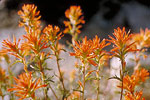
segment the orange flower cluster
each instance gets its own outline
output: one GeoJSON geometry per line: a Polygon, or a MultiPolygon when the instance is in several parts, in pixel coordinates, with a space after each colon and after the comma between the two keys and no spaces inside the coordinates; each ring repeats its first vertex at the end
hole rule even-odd
{"type": "Polygon", "coordinates": [[[142,91],[138,91],[140,92],[137,92],[133,94],[131,94],[128,92],[125,93],[125,100],[145,100],[145,98],[142,98],[143,91],[142,93],[142,91]]]}
{"type": "Polygon", "coordinates": [[[106,44],[105,39],[100,42],[100,38],[99,40],[98,36],[94,36],[96,37],[92,40],[87,40],[87,37],[86,37],[82,39],[82,43],[75,41],[75,46],[73,46],[73,48],[75,52],[76,53],[70,53],[71,56],[76,56],[78,59],[79,57],[82,62],[85,61],[87,61],[91,63],[92,65],[97,66],[97,65],[93,60],[93,58],[98,57],[96,56],[103,57],[101,56],[105,55],[106,52],[102,49],[110,44],[108,43],[107,42],[106,44]]]}
{"type": "Polygon", "coordinates": [[[82,11],[80,7],[81,6],[71,6],[69,10],[68,8],[65,13],[65,16],[70,20],[68,21],[64,21],[64,23],[66,27],[66,30],[65,28],[64,33],[68,33],[72,35],[73,36],[79,34],[81,32],[80,29],[82,26],[83,25],[80,25],[85,23],[84,18],[82,15],[82,11]]]}
{"type": "MultiPolygon", "coordinates": [[[[135,70],[137,71],[133,74],[132,74],[131,78],[129,75],[127,75],[123,78],[123,88],[127,90],[125,98],[130,98],[132,95],[132,98],[136,98],[140,96],[138,96],[139,94],[140,93],[141,95],[142,92],[139,92],[138,94],[138,92],[134,94],[135,89],[135,85],[136,86],[140,84],[140,82],[145,82],[146,78],[147,80],[149,76],[149,74],[148,70],[147,70],[143,68],[140,70],[135,70]]],[[[128,100],[142,100],[140,99],[125,99],[128,100]]],[[[117,86],[121,88],[122,88],[122,86],[117,86]]]]}
{"type": "Polygon", "coordinates": [[[39,29],[40,27],[41,20],[40,22],[41,15],[40,17],[39,15],[40,11],[36,11],[37,9],[37,7],[33,4],[25,4],[27,5],[24,4],[22,8],[22,10],[18,11],[18,16],[19,14],[22,19],[23,20],[19,22],[19,26],[22,27],[20,26],[25,26],[27,32],[29,32],[31,28],[35,30],[39,29]]]}
{"type": "Polygon", "coordinates": [[[131,32],[126,33],[125,28],[124,26],[122,30],[118,27],[117,29],[114,29],[114,33],[112,34],[116,37],[114,39],[113,37],[109,35],[109,38],[112,40],[107,40],[115,45],[114,46],[114,47],[111,51],[111,53],[115,56],[119,58],[121,58],[122,55],[123,57],[126,53],[131,52],[137,51],[137,49],[134,49],[133,46],[135,42],[130,43],[131,37],[132,39],[132,34],[129,33],[131,32]]]}
{"type": "Polygon", "coordinates": [[[16,38],[17,37],[13,36],[13,42],[9,41],[8,39],[4,40],[3,40],[2,44],[3,46],[1,51],[0,52],[6,54],[8,53],[20,59],[22,59],[27,53],[23,48],[22,46],[19,46],[20,40],[20,38],[17,43],[16,38]]]}
{"type": "Polygon", "coordinates": [[[16,83],[16,85],[11,85],[14,87],[7,90],[10,91],[16,91],[15,94],[17,96],[21,98],[18,100],[22,100],[26,98],[30,98],[30,97],[35,99],[35,90],[39,89],[40,88],[48,86],[46,85],[40,85],[40,86],[38,85],[42,82],[41,81],[40,79],[33,79],[32,74],[32,72],[28,72],[30,73],[22,73],[21,76],[20,74],[18,79],[14,77],[14,79],[16,83]]]}
{"type": "Polygon", "coordinates": [[[135,41],[136,47],[136,48],[141,49],[145,47],[149,47],[150,45],[149,46],[150,40],[150,30],[146,28],[145,31],[141,29],[140,31],[141,32],[133,35],[135,36],[133,36],[131,41],[135,41]]]}
{"type": "Polygon", "coordinates": [[[48,25],[48,26],[44,28],[43,33],[47,34],[45,35],[47,40],[50,40],[53,44],[56,40],[60,40],[62,37],[63,36],[62,33],[58,33],[60,34],[57,33],[61,30],[60,29],[58,26],[54,26],[54,28],[52,25],[48,25]]]}

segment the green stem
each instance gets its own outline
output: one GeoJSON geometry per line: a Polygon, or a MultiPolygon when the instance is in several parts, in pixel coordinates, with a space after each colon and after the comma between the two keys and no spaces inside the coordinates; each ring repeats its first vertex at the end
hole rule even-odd
{"type": "Polygon", "coordinates": [[[101,100],[99,99],[100,89],[100,78],[99,80],[100,74],[99,75],[100,69],[100,65],[98,65],[97,76],[97,100],[101,100]]]}
{"type": "MultiPolygon", "coordinates": [[[[39,59],[39,63],[40,71],[42,76],[43,84],[45,84],[45,74],[43,70],[43,69],[40,58],[39,59]]],[[[48,87],[44,88],[45,100],[47,100],[48,97],[47,92],[47,88],[48,87]]]]}
{"type": "Polygon", "coordinates": [[[54,95],[56,99],[57,100],[59,100],[55,92],[49,83],[49,87],[54,95]]]}
{"type": "Polygon", "coordinates": [[[125,65],[124,56],[122,56],[121,63],[122,67],[122,71],[120,72],[122,72],[120,76],[121,76],[122,82],[121,93],[120,100],[122,100],[123,94],[123,88],[124,82],[123,84],[124,80],[123,82],[124,75],[125,65]]]}
{"type": "Polygon", "coordinates": [[[83,91],[82,96],[82,100],[84,100],[85,91],[84,93],[85,89],[85,63],[83,63],[83,86],[82,93],[83,91]]]}

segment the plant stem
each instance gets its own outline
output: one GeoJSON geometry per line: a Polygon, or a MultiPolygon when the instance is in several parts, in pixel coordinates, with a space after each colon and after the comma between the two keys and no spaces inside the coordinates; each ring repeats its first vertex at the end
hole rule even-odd
{"type": "Polygon", "coordinates": [[[121,75],[122,82],[121,93],[120,100],[122,100],[123,92],[123,85],[124,85],[123,81],[124,75],[125,65],[124,56],[122,56],[121,60],[122,70],[120,74],[121,74],[120,77],[121,75]]]}
{"type": "Polygon", "coordinates": [[[59,100],[55,92],[49,83],[49,86],[56,99],[57,100],[59,100]]]}
{"type": "Polygon", "coordinates": [[[99,75],[100,69],[100,63],[98,66],[97,75],[97,79],[98,77],[97,82],[97,100],[101,100],[99,99],[100,89],[100,78],[99,80],[100,74],[99,75]]]}
{"type": "Polygon", "coordinates": [[[82,100],[84,100],[85,91],[84,93],[85,89],[85,63],[83,63],[83,88],[82,93],[83,91],[82,96],[82,100]]]}
{"type": "MultiPolygon", "coordinates": [[[[59,72],[59,74],[60,78],[59,76],[60,81],[62,84],[62,86],[65,94],[66,91],[64,84],[63,77],[60,69],[59,60],[59,55],[58,57],[56,50],[55,53],[57,65],[58,70],[59,72]]],[[[66,95],[64,94],[63,94],[64,97],[66,95]]]]}
{"type": "MultiPolygon", "coordinates": [[[[45,84],[45,74],[43,70],[42,64],[40,58],[39,59],[39,64],[40,70],[42,77],[43,84],[45,84]]],[[[48,97],[47,92],[47,88],[48,87],[44,88],[45,100],[47,100],[48,97]]]]}

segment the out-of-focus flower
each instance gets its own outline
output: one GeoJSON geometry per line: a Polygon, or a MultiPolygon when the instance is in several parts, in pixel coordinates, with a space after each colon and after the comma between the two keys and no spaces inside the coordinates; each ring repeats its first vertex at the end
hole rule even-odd
{"type": "Polygon", "coordinates": [[[141,82],[145,82],[147,78],[148,79],[149,78],[149,74],[148,70],[147,70],[143,68],[140,70],[136,70],[134,74],[136,78],[137,76],[141,82]]]}
{"type": "Polygon", "coordinates": [[[69,20],[70,21],[64,21],[64,23],[66,27],[64,31],[64,33],[68,33],[72,35],[74,37],[72,38],[77,38],[77,35],[81,32],[80,29],[82,26],[83,25],[80,25],[85,23],[84,18],[82,15],[83,15],[82,12],[81,8],[79,7],[81,6],[71,6],[70,9],[68,9],[66,10],[65,15],[69,20]]]}
{"type": "Polygon", "coordinates": [[[150,46],[149,42],[150,44],[150,31],[147,27],[144,32],[143,28],[142,30],[141,28],[140,33],[133,34],[132,40],[130,41],[135,41],[136,47],[137,49],[141,49],[145,47],[149,47],[150,46]]]}
{"type": "Polygon", "coordinates": [[[125,93],[125,100],[145,100],[145,98],[142,98],[142,96],[143,92],[141,91],[138,92],[138,90],[136,93],[132,94],[128,92],[125,93]]]}
{"type": "Polygon", "coordinates": [[[15,95],[19,97],[21,98],[18,100],[22,100],[26,98],[30,98],[30,97],[35,99],[35,90],[39,89],[40,88],[48,86],[46,85],[38,85],[42,82],[41,81],[40,79],[33,79],[32,74],[32,72],[28,72],[30,73],[23,73],[17,77],[20,77],[18,78],[14,77],[14,79],[16,83],[16,85],[12,85],[13,88],[8,89],[9,92],[14,91],[15,91],[15,95]]]}
{"type": "Polygon", "coordinates": [[[75,79],[76,74],[76,70],[72,70],[70,73],[70,82],[73,82],[75,79]]]}
{"type": "Polygon", "coordinates": [[[46,35],[46,39],[49,40],[54,43],[56,40],[60,40],[63,36],[62,33],[58,33],[60,34],[57,33],[61,30],[60,29],[58,26],[54,26],[54,28],[52,25],[48,25],[48,26],[44,28],[43,33],[47,34],[46,35]]]}
{"type": "Polygon", "coordinates": [[[3,70],[0,66],[0,85],[2,83],[6,83],[8,79],[8,75],[7,77],[5,70],[3,70]]]}
{"type": "Polygon", "coordinates": [[[132,39],[132,34],[129,33],[131,32],[126,33],[125,28],[124,26],[123,29],[120,29],[119,27],[116,29],[114,29],[114,33],[112,34],[116,37],[114,39],[113,37],[109,35],[110,40],[107,40],[112,43],[113,43],[114,47],[115,48],[111,49],[111,53],[115,56],[119,58],[121,58],[121,56],[123,56],[127,53],[136,51],[138,50],[133,47],[135,42],[130,43],[131,37],[132,39]]]}
{"type": "Polygon", "coordinates": [[[78,91],[74,91],[74,93],[73,91],[67,99],[64,100],[79,100],[80,98],[80,93],[78,91]]]}
{"type": "Polygon", "coordinates": [[[18,11],[18,16],[19,14],[22,19],[23,20],[19,22],[19,26],[25,26],[27,32],[31,29],[36,30],[40,28],[40,22],[41,24],[40,20],[41,16],[39,16],[40,11],[37,11],[37,7],[33,4],[24,4],[22,8],[22,10],[18,11]]]}

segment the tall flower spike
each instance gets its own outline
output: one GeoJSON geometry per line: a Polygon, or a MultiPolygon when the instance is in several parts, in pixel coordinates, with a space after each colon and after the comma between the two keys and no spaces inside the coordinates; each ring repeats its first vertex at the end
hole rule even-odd
{"type": "Polygon", "coordinates": [[[85,23],[84,18],[82,15],[83,15],[82,12],[82,11],[80,7],[81,6],[71,6],[69,10],[68,8],[65,13],[66,18],[70,19],[68,20],[70,21],[64,21],[64,23],[66,27],[64,31],[64,33],[68,33],[72,35],[74,37],[72,38],[77,38],[77,35],[81,32],[80,29],[82,26],[83,25],[80,25],[85,23]]]}
{"type": "Polygon", "coordinates": [[[23,73],[17,77],[20,77],[18,78],[14,77],[14,79],[16,83],[16,85],[12,85],[13,88],[8,89],[9,92],[14,91],[15,91],[15,95],[19,97],[21,98],[18,100],[22,100],[26,98],[30,98],[30,97],[35,99],[35,90],[39,89],[40,88],[48,86],[46,85],[38,85],[42,82],[41,81],[40,79],[33,79],[32,74],[32,72],[28,72],[30,73],[23,73]]]}
{"type": "Polygon", "coordinates": [[[37,7],[33,4],[25,4],[27,5],[24,4],[22,8],[22,10],[18,11],[18,16],[19,14],[22,19],[23,20],[19,22],[19,26],[22,27],[20,26],[25,26],[27,32],[31,31],[29,30],[31,29],[36,30],[40,28],[40,25],[41,21],[40,20],[41,16],[39,16],[40,11],[37,11],[37,7]]]}
{"type": "Polygon", "coordinates": [[[112,34],[116,37],[114,39],[113,37],[109,35],[110,40],[107,40],[112,43],[113,43],[114,47],[111,51],[111,53],[115,56],[120,58],[120,56],[124,56],[126,53],[131,52],[137,51],[137,49],[134,49],[133,46],[135,42],[130,43],[130,40],[132,36],[133,35],[129,33],[131,32],[126,33],[125,28],[124,26],[122,30],[118,27],[117,29],[114,29],[114,33],[112,34]]]}

